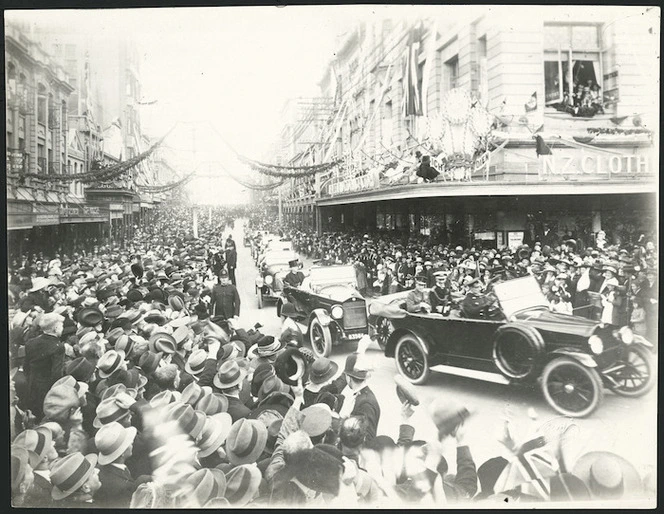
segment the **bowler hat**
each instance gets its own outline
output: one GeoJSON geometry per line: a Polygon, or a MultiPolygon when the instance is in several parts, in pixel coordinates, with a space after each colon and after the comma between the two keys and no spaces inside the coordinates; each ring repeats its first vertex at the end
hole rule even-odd
{"type": "Polygon", "coordinates": [[[51,495],[54,500],[62,500],[78,490],[84,484],[85,484],[96,468],[98,458],[96,454],[89,454],[84,456],[79,452],[74,452],[53,462],[50,471],[50,481],[52,485],[51,495]]]}
{"type": "Polygon", "coordinates": [[[364,366],[361,358],[359,367],[358,365],[358,353],[353,353],[348,355],[346,359],[344,373],[349,376],[358,380],[365,380],[368,375],[368,368],[364,366]]]}

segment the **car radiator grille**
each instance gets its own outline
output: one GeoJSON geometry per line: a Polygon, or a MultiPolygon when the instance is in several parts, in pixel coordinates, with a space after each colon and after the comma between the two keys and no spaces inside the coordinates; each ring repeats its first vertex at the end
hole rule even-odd
{"type": "Polygon", "coordinates": [[[343,318],[343,323],[344,329],[350,329],[363,328],[367,326],[367,319],[365,302],[360,300],[355,301],[348,301],[343,304],[344,315],[343,318]]]}

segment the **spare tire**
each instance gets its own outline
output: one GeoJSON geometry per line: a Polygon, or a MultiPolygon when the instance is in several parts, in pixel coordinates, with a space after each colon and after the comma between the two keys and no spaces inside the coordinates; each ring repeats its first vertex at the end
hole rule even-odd
{"type": "Polygon", "coordinates": [[[536,366],[537,357],[544,351],[545,344],[541,335],[535,328],[521,323],[509,323],[500,327],[496,332],[493,347],[493,360],[500,371],[508,378],[515,382],[528,380],[534,377],[537,371],[536,366]]]}

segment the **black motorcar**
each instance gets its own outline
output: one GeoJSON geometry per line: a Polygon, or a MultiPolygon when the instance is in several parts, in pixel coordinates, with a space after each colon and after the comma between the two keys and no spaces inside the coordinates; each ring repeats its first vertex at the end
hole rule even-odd
{"type": "Polygon", "coordinates": [[[515,383],[534,386],[538,383],[547,402],[557,411],[566,416],[583,417],[594,411],[601,402],[605,387],[622,396],[641,396],[651,389],[655,382],[655,368],[652,343],[633,333],[629,327],[618,327],[576,316],[552,312],[536,280],[528,276],[493,285],[498,316],[493,315],[488,319],[468,319],[455,309],[448,315],[407,313],[401,305],[376,299],[368,308],[378,327],[389,319],[387,339],[384,344],[386,356],[395,358],[398,371],[413,384],[421,384],[426,381],[432,366],[443,365],[450,371],[456,368],[488,373],[501,379],[505,383],[515,383]]]}
{"type": "Polygon", "coordinates": [[[314,266],[302,286],[296,288],[285,285],[283,291],[284,298],[277,305],[278,316],[289,310],[289,316],[306,327],[313,352],[317,357],[330,355],[333,346],[345,342],[358,340],[368,332],[366,301],[356,289],[357,284],[354,266],[314,266]]]}

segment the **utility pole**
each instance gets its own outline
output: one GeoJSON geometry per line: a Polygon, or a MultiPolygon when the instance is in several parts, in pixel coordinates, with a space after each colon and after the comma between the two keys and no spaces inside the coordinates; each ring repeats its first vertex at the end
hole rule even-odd
{"type": "Polygon", "coordinates": [[[194,238],[198,238],[198,212],[195,206],[192,207],[193,213],[193,234],[194,238]]]}
{"type": "Polygon", "coordinates": [[[283,220],[282,211],[282,194],[281,187],[279,187],[278,190],[278,219],[280,227],[283,223],[282,218],[283,220]]]}

